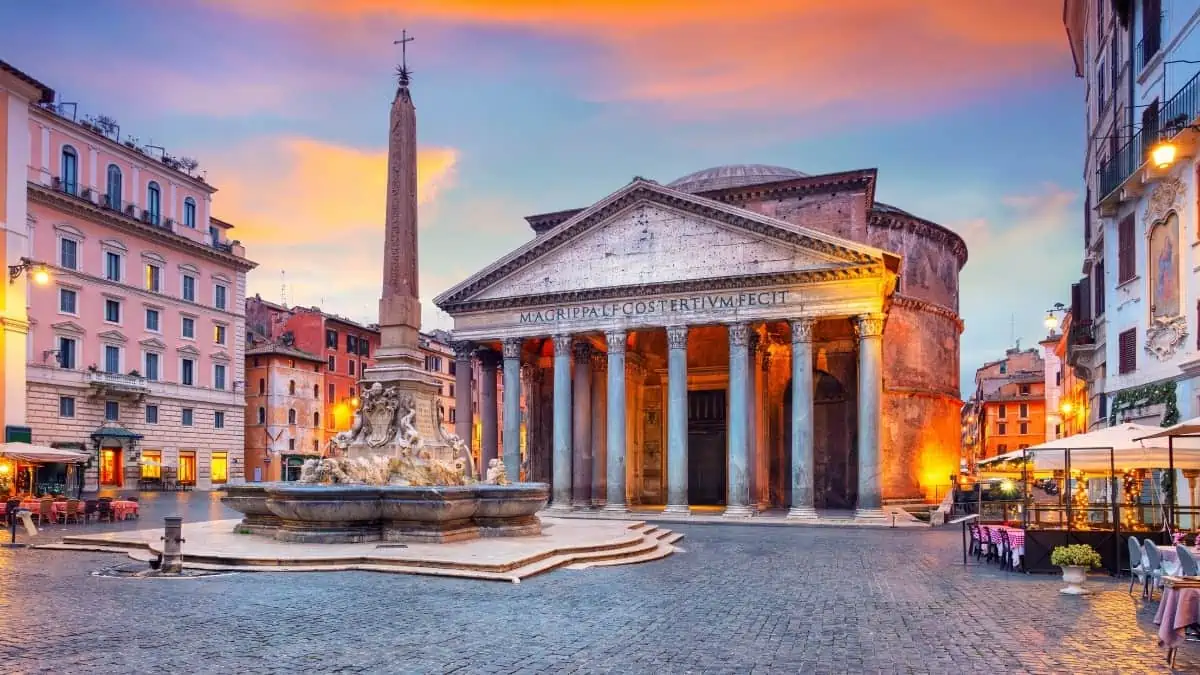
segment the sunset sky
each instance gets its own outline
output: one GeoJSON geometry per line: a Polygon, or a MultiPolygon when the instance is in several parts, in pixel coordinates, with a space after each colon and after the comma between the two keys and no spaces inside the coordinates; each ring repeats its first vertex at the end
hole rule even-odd
{"type": "Polygon", "coordinates": [[[0,3],[0,57],[48,84],[85,114],[108,114],[139,139],[197,159],[216,188],[214,215],[231,222],[259,268],[250,275],[250,290],[278,302],[285,269],[288,301],[374,322],[380,283],[387,121],[399,52],[392,44],[404,28],[417,38],[408,51],[419,118],[423,327],[449,327],[449,319],[431,306],[432,297],[533,236],[522,216],[591,204],[639,175],[665,182],[707,166],[743,163],[778,164],[811,173],[878,167],[878,198],[945,225],[964,236],[971,256],[962,276],[963,386],[981,362],[1001,356],[1014,334],[1029,346],[1044,334],[1044,309],[1069,299],[1069,284],[1081,275],[1083,91],[1073,69],[1057,0],[303,0],[42,0],[0,3]]]}

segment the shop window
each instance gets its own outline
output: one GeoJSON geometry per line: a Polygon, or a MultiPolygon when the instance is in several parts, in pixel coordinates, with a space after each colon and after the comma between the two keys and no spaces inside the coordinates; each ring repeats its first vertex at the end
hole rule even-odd
{"type": "Polygon", "coordinates": [[[161,479],[161,468],[162,456],[161,451],[155,450],[143,450],[141,454],[140,471],[141,479],[161,479]]]}
{"type": "Polygon", "coordinates": [[[181,451],[179,457],[179,462],[177,478],[180,484],[194,485],[196,481],[196,453],[193,451],[181,451]]]}
{"type": "Polygon", "coordinates": [[[211,479],[213,484],[225,484],[228,480],[228,453],[224,452],[213,452],[211,462],[211,479]]]}

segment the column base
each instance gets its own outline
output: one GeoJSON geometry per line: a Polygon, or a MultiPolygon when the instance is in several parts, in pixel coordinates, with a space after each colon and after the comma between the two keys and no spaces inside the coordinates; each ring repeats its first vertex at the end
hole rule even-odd
{"type": "Polygon", "coordinates": [[[571,505],[560,502],[556,503],[551,503],[545,510],[546,513],[551,515],[558,514],[570,513],[574,510],[571,505]]]}
{"type": "Polygon", "coordinates": [[[677,504],[675,505],[667,505],[664,509],[663,514],[681,515],[689,515],[691,514],[689,505],[683,504],[681,505],[677,504]]]}
{"type": "Polygon", "coordinates": [[[755,513],[754,509],[749,506],[743,505],[728,505],[725,509],[722,515],[727,518],[746,518],[753,517],[755,513]]]}
{"type": "Polygon", "coordinates": [[[788,520],[817,520],[819,516],[814,507],[810,505],[798,505],[790,508],[786,516],[788,520]]]}
{"type": "Polygon", "coordinates": [[[855,520],[873,523],[882,523],[887,521],[888,517],[887,513],[880,508],[858,508],[855,512],[855,520]]]}
{"type": "Polygon", "coordinates": [[[607,503],[603,506],[602,511],[612,513],[628,513],[629,509],[627,505],[622,503],[607,503]]]}
{"type": "Polygon", "coordinates": [[[592,508],[592,503],[590,499],[578,499],[572,501],[572,507],[576,510],[583,510],[592,508]]]}
{"type": "Polygon", "coordinates": [[[598,498],[592,500],[591,504],[592,508],[599,510],[603,509],[608,501],[604,498],[598,498]]]}

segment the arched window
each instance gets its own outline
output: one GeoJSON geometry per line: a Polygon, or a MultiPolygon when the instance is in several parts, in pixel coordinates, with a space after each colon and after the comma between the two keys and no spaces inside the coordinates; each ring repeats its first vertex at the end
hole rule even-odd
{"type": "Polygon", "coordinates": [[[320,385],[314,385],[313,389],[313,393],[314,399],[319,399],[320,397],[320,385]]]}
{"type": "Polygon", "coordinates": [[[195,229],[196,227],[196,204],[193,198],[188,197],[184,200],[183,217],[183,221],[185,226],[195,229]]]}
{"type": "Polygon", "coordinates": [[[288,421],[289,425],[295,425],[296,423],[297,417],[295,409],[289,409],[288,416],[288,421]]]}
{"type": "Polygon", "coordinates": [[[158,182],[151,181],[148,185],[147,190],[146,210],[149,215],[148,217],[151,224],[158,225],[160,221],[161,207],[161,191],[158,182]]]}
{"type": "Polygon", "coordinates": [[[320,412],[314,412],[313,417],[313,426],[319,428],[320,424],[320,412]]]}
{"type": "Polygon", "coordinates": [[[114,210],[120,210],[122,198],[122,173],[120,168],[114,164],[110,164],[107,169],[107,178],[106,197],[107,205],[114,210]]]}
{"type": "Polygon", "coordinates": [[[295,396],[296,391],[296,385],[294,379],[289,382],[289,395],[295,396]]]}
{"type": "Polygon", "coordinates": [[[258,381],[258,391],[259,395],[265,395],[265,379],[261,378],[258,381]]]}
{"type": "Polygon", "coordinates": [[[265,424],[265,408],[260,406],[257,410],[257,423],[261,425],[261,424],[265,424]]]}
{"type": "Polygon", "coordinates": [[[76,194],[78,186],[78,154],[72,146],[65,145],[62,150],[60,179],[63,190],[70,194],[76,194]]]}

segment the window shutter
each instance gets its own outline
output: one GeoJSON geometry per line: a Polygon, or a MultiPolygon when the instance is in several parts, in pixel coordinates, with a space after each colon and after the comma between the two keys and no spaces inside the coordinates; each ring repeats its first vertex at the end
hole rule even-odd
{"type": "Polygon", "coordinates": [[[1095,301],[1092,308],[1092,318],[1100,316],[1104,314],[1106,297],[1105,292],[1105,270],[1104,261],[1100,260],[1093,268],[1092,280],[1093,284],[1095,301]]]}
{"type": "Polygon", "coordinates": [[[1084,238],[1085,248],[1090,246],[1091,240],[1092,219],[1091,216],[1092,212],[1091,203],[1091,192],[1089,186],[1086,191],[1085,198],[1084,238]]]}
{"type": "Polygon", "coordinates": [[[1118,249],[1119,283],[1123,283],[1133,278],[1136,272],[1134,249],[1134,215],[1130,214],[1120,222],[1118,230],[1118,249]]]}
{"type": "Polygon", "coordinates": [[[1122,374],[1133,372],[1136,368],[1136,329],[1131,329],[1123,332],[1119,336],[1119,372],[1122,374]]]}

